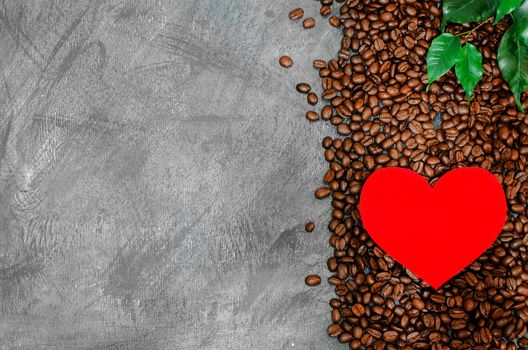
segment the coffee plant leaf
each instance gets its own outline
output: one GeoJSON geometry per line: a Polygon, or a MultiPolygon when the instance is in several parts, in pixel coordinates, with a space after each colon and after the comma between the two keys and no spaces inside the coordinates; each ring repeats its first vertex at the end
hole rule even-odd
{"type": "Polygon", "coordinates": [[[518,36],[528,45],[528,1],[525,0],[524,3],[511,13],[514,23],[512,26],[515,26],[515,30],[518,36]]]}
{"type": "Polygon", "coordinates": [[[455,72],[458,79],[465,91],[469,102],[476,85],[481,79],[483,74],[482,55],[474,45],[467,43],[469,44],[464,45],[460,51],[455,67],[455,72]]]}
{"type": "Polygon", "coordinates": [[[443,0],[443,9],[442,30],[447,22],[451,22],[458,23],[479,22],[494,16],[499,5],[499,0],[443,0]]]}
{"type": "Polygon", "coordinates": [[[513,94],[519,108],[522,109],[521,104],[521,95],[528,86],[528,46],[523,38],[524,29],[519,27],[520,23],[514,22],[502,37],[498,51],[497,58],[502,77],[504,78],[509,85],[510,90],[513,94]]]}
{"type": "Polygon", "coordinates": [[[494,22],[493,24],[497,24],[503,17],[509,14],[516,9],[522,4],[524,0],[501,0],[498,6],[494,22]]]}
{"type": "Polygon", "coordinates": [[[427,52],[426,61],[428,80],[428,86],[429,86],[440,77],[451,69],[455,64],[460,55],[461,49],[461,44],[460,40],[457,36],[447,33],[443,33],[433,40],[427,52]]]}

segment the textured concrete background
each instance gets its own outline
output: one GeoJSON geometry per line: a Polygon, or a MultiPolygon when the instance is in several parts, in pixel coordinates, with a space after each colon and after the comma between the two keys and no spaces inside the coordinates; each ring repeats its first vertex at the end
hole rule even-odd
{"type": "Polygon", "coordinates": [[[309,125],[303,116],[307,107],[304,96],[294,92],[297,81],[318,82],[317,73],[310,66],[314,58],[331,58],[339,46],[339,32],[317,16],[317,28],[307,31],[287,20],[287,11],[301,4],[309,15],[317,15],[317,1],[248,0],[103,1],[7,0],[0,2],[0,340],[0,349],[343,349],[325,334],[330,312],[327,303],[334,291],[326,283],[316,288],[307,288],[302,281],[309,272],[328,277],[324,263],[331,252],[325,227],[330,209],[328,203],[315,201],[312,191],[320,182],[325,166],[319,140],[332,131],[321,123],[309,125]],[[288,52],[296,62],[289,71],[278,66],[278,56],[288,52]],[[302,229],[309,218],[318,224],[315,233],[307,234],[302,229]]]}

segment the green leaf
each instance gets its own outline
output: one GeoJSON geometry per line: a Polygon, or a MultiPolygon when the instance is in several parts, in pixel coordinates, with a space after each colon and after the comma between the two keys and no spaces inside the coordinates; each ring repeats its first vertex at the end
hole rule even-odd
{"type": "Polygon", "coordinates": [[[514,20],[515,30],[517,34],[524,40],[524,42],[528,44],[528,1],[525,1],[522,5],[512,12],[511,14],[514,20]]]}
{"type": "Polygon", "coordinates": [[[503,77],[509,85],[509,87],[514,96],[518,106],[522,111],[521,102],[521,95],[528,86],[528,46],[522,36],[523,30],[519,27],[519,23],[515,22],[505,33],[502,38],[498,51],[497,57],[500,70],[503,77]]]}
{"type": "Polygon", "coordinates": [[[468,43],[461,50],[455,68],[456,75],[466,93],[468,101],[469,102],[475,87],[482,77],[483,73],[482,56],[476,47],[468,43]]]}
{"type": "Polygon", "coordinates": [[[524,0],[501,0],[497,10],[496,17],[495,15],[494,25],[498,23],[505,15],[509,14],[513,11],[519,7],[524,0]]]}
{"type": "Polygon", "coordinates": [[[447,22],[463,23],[474,22],[478,22],[490,18],[495,14],[499,4],[499,0],[444,0],[443,5],[443,12],[442,29],[447,22]]]}
{"type": "Polygon", "coordinates": [[[440,77],[451,69],[455,64],[460,54],[461,48],[460,39],[452,34],[444,33],[434,39],[427,53],[426,59],[428,79],[428,84],[429,86],[440,77]]]}

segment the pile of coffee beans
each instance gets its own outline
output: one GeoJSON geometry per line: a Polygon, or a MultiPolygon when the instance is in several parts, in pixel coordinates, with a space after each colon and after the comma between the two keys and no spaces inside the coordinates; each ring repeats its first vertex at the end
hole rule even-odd
{"type": "MultiPolygon", "coordinates": [[[[526,211],[528,188],[527,156],[528,152],[528,117],[516,108],[514,99],[500,73],[496,58],[498,44],[509,24],[504,20],[497,25],[449,25],[446,30],[453,33],[471,32],[464,38],[479,48],[484,57],[484,75],[469,104],[463,90],[453,73],[448,73],[426,91],[427,80],[425,58],[432,39],[440,33],[441,0],[349,0],[343,1],[321,0],[321,15],[327,16],[336,11],[330,23],[342,30],[341,47],[335,58],[328,61],[317,59],[312,64],[318,70],[323,90],[320,100],[325,104],[319,112],[309,111],[305,116],[309,121],[323,120],[332,124],[340,137],[325,137],[322,144],[329,167],[323,178],[325,185],[315,191],[315,198],[331,198],[332,214],[328,226],[333,256],[328,259],[328,269],[333,273],[328,282],[335,287],[335,298],[330,300],[332,324],[328,328],[328,334],[353,349],[528,349],[527,327],[528,321],[528,217],[526,211]],[[362,186],[369,175],[377,169],[392,166],[409,168],[427,178],[431,184],[452,168],[475,166],[490,170],[503,185],[508,203],[508,219],[498,239],[489,250],[440,289],[435,291],[383,252],[372,240],[362,226],[357,204],[362,186]]],[[[310,95],[311,87],[299,84],[297,90],[310,95]]],[[[316,286],[317,278],[312,275],[305,283],[316,286]]],[[[319,99],[310,96],[307,101],[316,106],[319,99]]]]}

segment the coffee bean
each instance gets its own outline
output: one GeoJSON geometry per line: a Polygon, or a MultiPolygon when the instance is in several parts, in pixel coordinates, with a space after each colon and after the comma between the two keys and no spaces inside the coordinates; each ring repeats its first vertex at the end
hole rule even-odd
{"type": "Polygon", "coordinates": [[[409,16],[413,17],[417,15],[417,11],[415,7],[411,5],[407,5],[405,8],[405,11],[409,16]]]}
{"type": "Polygon", "coordinates": [[[343,135],[348,135],[352,132],[350,127],[348,124],[342,123],[337,126],[337,130],[338,134],[343,135]]]}
{"type": "Polygon", "coordinates": [[[456,320],[452,320],[450,325],[452,330],[458,330],[465,329],[467,325],[466,321],[462,319],[454,319],[456,320]]]}
{"type": "Polygon", "coordinates": [[[498,136],[500,140],[504,141],[508,138],[509,132],[508,128],[505,126],[503,126],[498,129],[498,136]]]}
{"type": "Polygon", "coordinates": [[[352,334],[348,333],[343,333],[339,335],[338,339],[340,343],[348,343],[352,341],[353,339],[353,338],[352,334]]]}
{"type": "Polygon", "coordinates": [[[325,17],[329,15],[330,15],[331,11],[332,11],[330,6],[326,6],[326,5],[321,7],[320,12],[321,16],[325,17]]]}
{"type": "Polygon", "coordinates": [[[309,29],[314,27],[316,22],[314,18],[311,17],[306,19],[303,22],[303,26],[305,29],[309,29]]]}
{"type": "Polygon", "coordinates": [[[429,337],[428,337],[431,342],[436,343],[440,341],[441,340],[441,336],[440,333],[437,332],[433,332],[429,334],[429,337]]]}
{"type": "Polygon", "coordinates": [[[425,326],[425,327],[429,328],[433,328],[435,324],[434,316],[432,314],[428,313],[427,313],[423,315],[422,319],[425,326]]]}
{"type": "Polygon", "coordinates": [[[301,93],[306,93],[310,92],[311,88],[309,84],[305,83],[300,83],[296,85],[296,87],[297,91],[301,93]]]}
{"type": "Polygon", "coordinates": [[[305,116],[307,120],[311,121],[312,122],[317,121],[319,119],[319,115],[316,112],[312,111],[308,111],[305,116]]]}
{"type": "Polygon", "coordinates": [[[390,158],[387,154],[381,154],[377,156],[376,156],[375,160],[377,164],[384,164],[388,162],[389,162],[390,158]]]}
{"type": "Polygon", "coordinates": [[[314,68],[321,69],[326,68],[326,62],[323,60],[314,60],[313,63],[314,68]]]}
{"type": "Polygon", "coordinates": [[[388,22],[392,20],[393,18],[393,14],[390,12],[383,12],[380,16],[380,20],[384,22],[388,22]]]}
{"type": "Polygon", "coordinates": [[[321,278],[317,275],[310,275],[306,277],[305,280],[306,285],[311,286],[316,286],[320,284],[321,282],[321,278]]]}
{"type": "Polygon", "coordinates": [[[307,96],[307,102],[312,105],[316,105],[318,102],[318,98],[316,93],[310,92],[307,96]]]}
{"type": "Polygon", "coordinates": [[[304,15],[304,10],[301,8],[295,8],[289,12],[289,19],[294,21],[299,19],[303,17],[304,15]]]}
{"type": "Polygon", "coordinates": [[[385,47],[385,43],[383,39],[379,38],[374,41],[374,47],[376,51],[382,51],[385,47]]]}
{"type": "Polygon", "coordinates": [[[419,310],[423,310],[425,307],[425,303],[419,298],[414,298],[412,301],[412,306],[419,310]]]}
{"type": "Polygon", "coordinates": [[[420,334],[419,332],[412,332],[407,335],[407,342],[412,344],[419,340],[420,334]]]}
{"type": "Polygon", "coordinates": [[[306,233],[307,232],[312,232],[314,229],[315,228],[315,224],[312,222],[308,222],[305,226],[306,233]]]}
{"type": "Polygon", "coordinates": [[[367,333],[371,335],[372,337],[377,339],[381,337],[382,335],[382,333],[378,330],[374,328],[367,328],[367,333]]]}
{"type": "Polygon", "coordinates": [[[332,108],[328,105],[324,107],[323,108],[321,111],[321,118],[325,120],[330,120],[330,119],[332,116],[332,108]]]}
{"type": "Polygon", "coordinates": [[[390,343],[395,342],[398,338],[398,332],[394,331],[387,331],[383,333],[383,340],[390,343]]]}
{"type": "Polygon", "coordinates": [[[465,300],[464,298],[463,306],[464,310],[468,312],[473,310],[477,305],[477,303],[471,298],[466,298],[465,300]]]}
{"type": "Polygon", "coordinates": [[[528,297],[528,285],[523,284],[518,287],[517,292],[521,295],[526,297],[527,295],[528,297]]]}
{"type": "Polygon", "coordinates": [[[328,335],[331,337],[335,337],[339,336],[342,332],[342,329],[340,325],[338,324],[332,324],[328,329],[328,335]]]}
{"type": "Polygon", "coordinates": [[[464,310],[460,308],[454,308],[449,310],[449,316],[456,319],[464,318],[466,314],[464,310]]]}
{"type": "Polygon", "coordinates": [[[406,36],[403,40],[403,45],[409,49],[413,49],[415,46],[415,39],[410,36],[406,36]]]}
{"type": "Polygon", "coordinates": [[[329,19],[329,23],[334,27],[339,27],[341,24],[341,20],[336,16],[331,16],[329,19]]]}
{"type": "Polygon", "coordinates": [[[361,304],[354,304],[351,309],[353,314],[358,317],[361,317],[365,313],[365,309],[363,305],[361,304]]]}
{"type": "Polygon", "coordinates": [[[325,187],[320,187],[322,188],[317,189],[314,194],[317,199],[323,199],[329,196],[331,192],[329,188],[325,187]]]}
{"type": "Polygon", "coordinates": [[[363,74],[357,74],[352,77],[352,82],[356,84],[361,84],[365,82],[366,80],[366,76],[363,74]]]}
{"type": "Polygon", "coordinates": [[[322,98],[326,100],[331,100],[336,97],[338,92],[334,89],[329,89],[325,91],[324,91],[322,95],[322,98]]]}
{"type": "Polygon", "coordinates": [[[333,322],[336,323],[340,321],[341,317],[341,315],[338,309],[333,309],[331,313],[331,317],[333,322]]]}
{"type": "Polygon", "coordinates": [[[420,46],[416,46],[414,49],[414,51],[417,55],[421,57],[425,56],[427,51],[426,50],[426,49],[420,46]]]}
{"type": "Polygon", "coordinates": [[[285,56],[281,56],[279,60],[279,63],[282,67],[289,68],[293,65],[293,63],[292,59],[288,56],[284,55],[285,56]]]}

